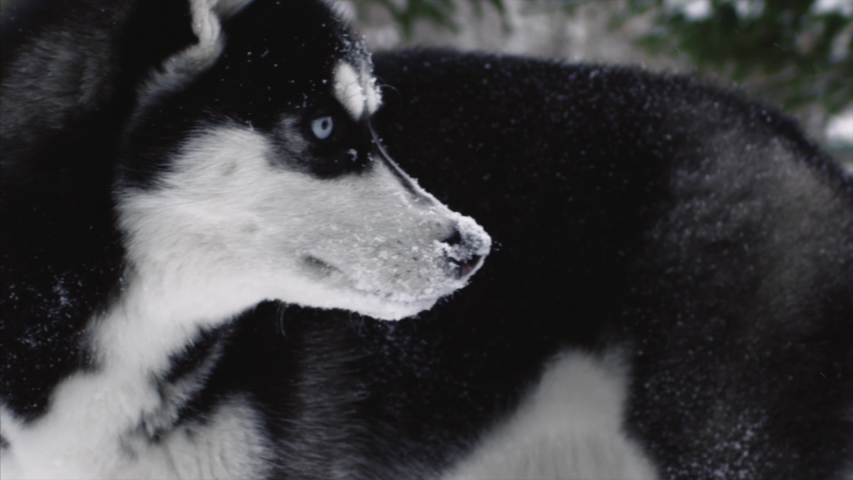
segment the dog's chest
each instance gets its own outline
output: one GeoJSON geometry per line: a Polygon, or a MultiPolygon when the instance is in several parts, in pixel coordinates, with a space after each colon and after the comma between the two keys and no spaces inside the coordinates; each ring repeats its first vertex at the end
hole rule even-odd
{"type": "Polygon", "coordinates": [[[603,478],[652,479],[657,477],[654,466],[636,442],[627,436],[623,427],[627,382],[627,372],[617,354],[611,353],[600,358],[575,352],[565,352],[554,360],[546,370],[540,382],[507,420],[493,428],[480,439],[477,446],[443,476],[444,480],[491,478],[603,478]]]}

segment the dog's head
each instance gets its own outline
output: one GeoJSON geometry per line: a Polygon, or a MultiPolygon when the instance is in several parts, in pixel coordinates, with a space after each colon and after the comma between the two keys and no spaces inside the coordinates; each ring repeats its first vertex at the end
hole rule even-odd
{"type": "Polygon", "coordinates": [[[134,275],[183,303],[221,303],[224,309],[241,309],[268,298],[317,307],[346,309],[384,319],[399,319],[431,307],[437,299],[465,285],[490,250],[490,237],[471,219],[455,213],[424,191],[388,157],[369,123],[382,101],[367,52],[324,1],[257,1],[219,3],[207,0],[191,0],[192,33],[199,41],[169,56],[139,89],[137,107],[124,142],[116,193],[119,204],[118,214],[134,275]]]}

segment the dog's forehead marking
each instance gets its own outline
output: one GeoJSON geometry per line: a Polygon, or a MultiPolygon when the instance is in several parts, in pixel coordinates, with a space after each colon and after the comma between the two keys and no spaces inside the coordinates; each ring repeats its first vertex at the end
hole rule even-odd
{"type": "Polygon", "coordinates": [[[333,89],[334,95],[352,117],[356,120],[360,119],[364,113],[373,114],[381,102],[375,79],[369,72],[366,67],[361,69],[362,76],[358,74],[352,64],[346,61],[341,61],[336,65],[333,75],[333,89]]]}
{"type": "Polygon", "coordinates": [[[349,62],[342,61],[335,67],[334,76],[334,94],[338,100],[346,109],[354,119],[359,119],[363,114],[366,102],[366,95],[355,70],[349,62]]]}
{"type": "Polygon", "coordinates": [[[371,73],[366,65],[362,69],[362,77],[365,81],[366,105],[369,116],[376,112],[381,103],[381,93],[377,87],[375,78],[371,73]]]}

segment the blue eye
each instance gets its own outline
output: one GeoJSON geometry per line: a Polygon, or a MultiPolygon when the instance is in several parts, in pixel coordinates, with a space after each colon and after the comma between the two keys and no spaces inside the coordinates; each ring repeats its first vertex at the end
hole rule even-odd
{"type": "Polygon", "coordinates": [[[320,140],[324,140],[328,138],[331,134],[333,130],[334,125],[333,120],[331,116],[325,116],[316,119],[312,121],[311,127],[312,131],[316,138],[320,140]]]}

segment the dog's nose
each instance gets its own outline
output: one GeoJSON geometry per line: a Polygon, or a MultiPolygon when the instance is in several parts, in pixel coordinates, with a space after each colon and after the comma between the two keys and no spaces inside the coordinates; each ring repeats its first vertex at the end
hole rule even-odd
{"type": "Polygon", "coordinates": [[[470,260],[464,261],[451,260],[451,263],[457,265],[457,273],[459,278],[463,278],[467,276],[472,272],[478,267],[480,266],[483,257],[478,255],[473,255],[470,260]]]}
{"type": "Polygon", "coordinates": [[[464,234],[457,225],[453,230],[451,234],[441,242],[448,246],[447,253],[447,260],[457,278],[464,278],[468,276],[478,268],[482,263],[485,256],[488,252],[488,247],[484,250],[483,240],[478,235],[472,234],[464,234]]]}

